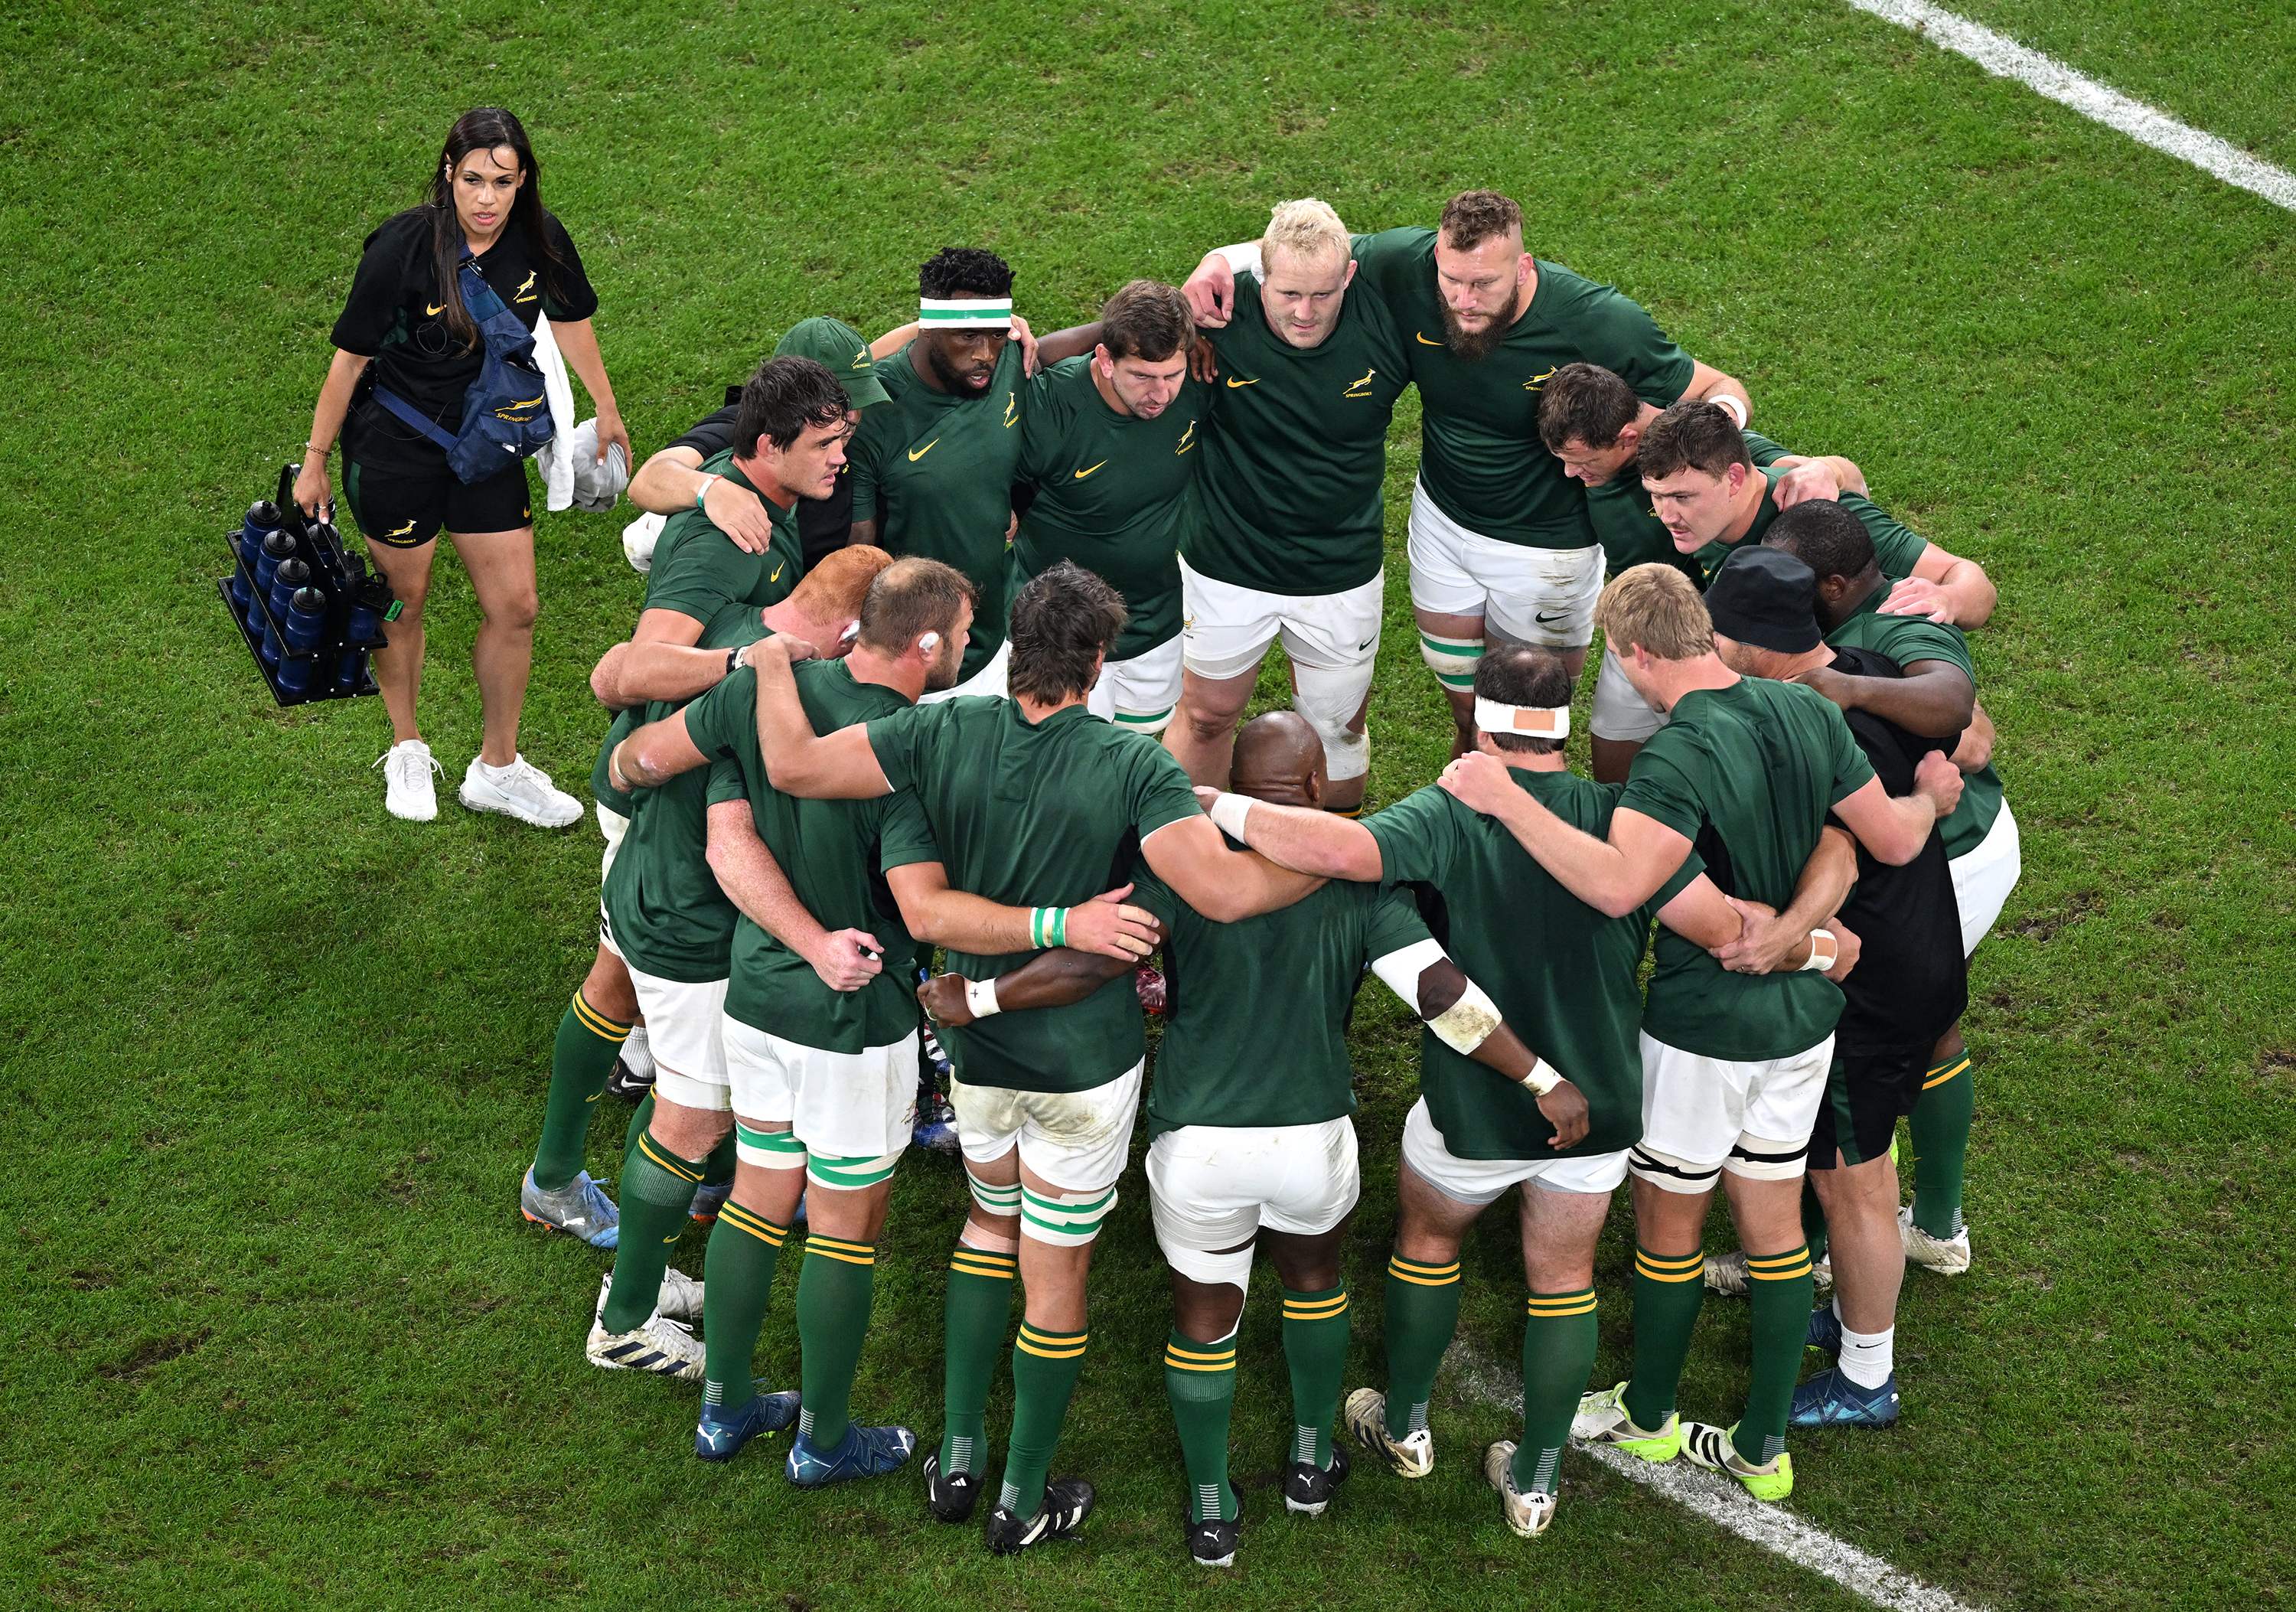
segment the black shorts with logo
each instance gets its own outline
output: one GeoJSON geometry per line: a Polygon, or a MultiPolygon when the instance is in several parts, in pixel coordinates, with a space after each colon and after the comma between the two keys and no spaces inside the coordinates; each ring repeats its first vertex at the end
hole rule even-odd
{"type": "Polygon", "coordinates": [[[343,501],[369,543],[411,550],[433,541],[441,530],[463,533],[508,532],[532,525],[527,464],[521,458],[480,483],[465,483],[448,467],[445,452],[368,398],[356,404],[344,429],[343,501]]]}
{"type": "Polygon", "coordinates": [[[1898,1119],[1912,1113],[1929,1067],[1929,1045],[1896,1050],[1836,1052],[1810,1138],[1808,1165],[1812,1170],[1833,1168],[1837,1149],[1844,1164],[1853,1165],[1884,1156],[1891,1147],[1898,1119]]]}

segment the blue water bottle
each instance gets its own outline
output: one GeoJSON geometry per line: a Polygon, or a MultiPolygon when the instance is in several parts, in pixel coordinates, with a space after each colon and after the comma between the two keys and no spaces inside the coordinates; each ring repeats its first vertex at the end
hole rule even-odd
{"type": "Polygon", "coordinates": [[[324,636],[329,604],[325,594],[316,587],[307,586],[296,588],[290,596],[283,625],[286,650],[297,654],[308,654],[318,649],[324,636]]]}
{"type": "Polygon", "coordinates": [[[235,564],[229,580],[229,596],[234,615],[242,621],[247,619],[252,608],[252,556],[243,554],[235,564]]]}
{"type": "Polygon", "coordinates": [[[266,498],[250,506],[244,518],[237,549],[252,564],[267,534],[281,528],[283,522],[277,505],[266,498]]]}
{"type": "Polygon", "coordinates": [[[282,662],[283,640],[275,624],[266,617],[261,623],[258,647],[259,658],[266,668],[275,672],[282,662]]]}
{"type": "Polygon", "coordinates": [[[359,691],[365,670],[366,651],[355,647],[346,647],[340,654],[333,671],[333,687],[338,694],[346,695],[354,695],[359,691]]]}
{"type": "Polygon", "coordinates": [[[276,567],[283,561],[294,557],[297,551],[295,539],[282,528],[264,535],[257,555],[253,580],[253,589],[267,596],[271,589],[276,567]]]}
{"type": "Polygon", "coordinates": [[[312,582],[311,571],[308,563],[299,558],[292,557],[280,561],[275,569],[273,581],[266,596],[271,617],[283,627],[293,595],[312,582]]]}

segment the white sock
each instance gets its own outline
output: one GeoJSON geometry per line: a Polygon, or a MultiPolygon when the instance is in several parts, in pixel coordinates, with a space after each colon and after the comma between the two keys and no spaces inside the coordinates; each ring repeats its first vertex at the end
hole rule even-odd
{"type": "Polygon", "coordinates": [[[499,767],[484,762],[482,759],[479,760],[478,765],[482,774],[489,778],[499,779],[514,769],[521,757],[514,755],[513,763],[499,767]]]}
{"type": "Polygon", "coordinates": [[[1881,1386],[1893,1372],[1894,1325],[1877,1333],[1867,1334],[1853,1331],[1844,1325],[1838,1364],[1844,1377],[1854,1385],[1869,1390],[1881,1386]]]}
{"type": "Polygon", "coordinates": [[[620,1060],[633,1073],[641,1075],[652,1072],[653,1065],[647,1038],[646,1027],[643,1024],[635,1025],[626,1039],[619,1055],[620,1060]]]}

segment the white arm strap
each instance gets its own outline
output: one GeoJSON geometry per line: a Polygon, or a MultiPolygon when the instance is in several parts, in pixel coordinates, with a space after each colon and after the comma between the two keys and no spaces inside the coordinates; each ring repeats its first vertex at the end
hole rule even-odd
{"type": "MultiPolygon", "coordinates": [[[[1450,1008],[1425,1022],[1437,1037],[1461,1055],[1471,1055],[1504,1022],[1494,1003],[1471,978],[1461,996],[1450,1008]]],[[[1439,944],[1431,939],[1415,942],[1373,961],[1373,973],[1415,1013],[1420,1013],[1419,980],[1426,968],[1448,958],[1439,944]]]]}
{"type": "Polygon", "coordinates": [[[1255,278],[1263,278],[1263,262],[1259,241],[1226,245],[1216,250],[1226,261],[1233,275],[1240,277],[1248,275],[1255,278]]]}

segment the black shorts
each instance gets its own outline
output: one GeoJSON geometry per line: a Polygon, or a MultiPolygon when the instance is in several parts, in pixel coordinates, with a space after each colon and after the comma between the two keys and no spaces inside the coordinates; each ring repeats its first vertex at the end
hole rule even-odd
{"type": "Polygon", "coordinates": [[[344,432],[343,501],[368,542],[401,549],[414,549],[433,541],[440,532],[484,533],[515,530],[532,525],[528,475],[523,459],[477,484],[464,483],[448,466],[444,451],[369,400],[356,407],[344,432]]]}
{"type": "Polygon", "coordinates": [[[1835,1055],[1811,1135],[1808,1162],[1810,1170],[1833,1168],[1837,1150],[1845,1164],[1854,1165],[1884,1156],[1891,1147],[1898,1119],[1912,1113],[1929,1067],[1929,1048],[1835,1055]]]}

